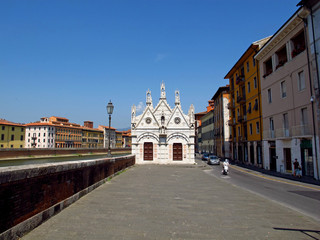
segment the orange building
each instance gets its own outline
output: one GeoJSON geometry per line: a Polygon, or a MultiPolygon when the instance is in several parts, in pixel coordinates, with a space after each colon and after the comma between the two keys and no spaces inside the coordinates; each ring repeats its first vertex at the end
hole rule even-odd
{"type": "Polygon", "coordinates": [[[231,137],[232,159],[236,161],[245,162],[243,163],[262,166],[262,132],[261,128],[262,124],[261,97],[261,86],[259,74],[259,66],[254,57],[255,55],[270,38],[270,37],[252,43],[249,47],[226,75],[224,79],[229,79],[230,83],[230,103],[228,106],[230,110],[230,119],[229,124],[231,127],[231,137]]]}

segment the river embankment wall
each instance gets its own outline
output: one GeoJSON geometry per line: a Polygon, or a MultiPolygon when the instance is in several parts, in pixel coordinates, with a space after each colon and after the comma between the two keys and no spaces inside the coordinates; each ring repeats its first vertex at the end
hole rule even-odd
{"type": "Polygon", "coordinates": [[[111,177],[129,167],[135,164],[135,155],[129,155],[120,157],[94,160],[39,164],[0,168],[0,239],[17,239],[21,237],[26,233],[39,225],[47,219],[59,212],[86,194],[107,181],[111,177]]]}
{"type": "MultiPolygon", "coordinates": [[[[21,148],[19,149],[0,149],[0,160],[3,159],[17,158],[28,157],[49,156],[65,155],[80,154],[106,154],[108,153],[108,149],[102,148],[96,148],[98,149],[90,148],[49,148],[45,149],[33,148],[21,148]]],[[[132,153],[131,152],[131,148],[112,148],[111,150],[112,154],[132,153]]]]}

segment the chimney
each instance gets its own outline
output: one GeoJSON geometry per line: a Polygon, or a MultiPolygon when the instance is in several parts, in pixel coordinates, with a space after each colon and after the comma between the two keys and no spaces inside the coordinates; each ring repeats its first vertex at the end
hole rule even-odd
{"type": "Polygon", "coordinates": [[[84,127],[91,128],[93,128],[93,122],[91,121],[84,121],[84,127]]]}

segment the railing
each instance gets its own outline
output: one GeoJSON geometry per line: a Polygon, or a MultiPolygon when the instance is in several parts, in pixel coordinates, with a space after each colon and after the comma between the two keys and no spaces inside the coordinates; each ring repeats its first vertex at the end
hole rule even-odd
{"type": "Polygon", "coordinates": [[[305,125],[298,125],[290,128],[281,128],[271,131],[273,130],[267,130],[263,131],[263,138],[266,139],[285,138],[297,137],[308,136],[312,135],[312,130],[311,126],[305,125]]]}
{"type": "Polygon", "coordinates": [[[237,76],[236,83],[237,84],[239,85],[244,83],[245,81],[245,80],[244,76],[239,76],[238,78],[237,76]]]}
{"type": "Polygon", "coordinates": [[[292,136],[303,136],[312,135],[312,127],[307,125],[300,125],[296,126],[293,126],[292,129],[292,136]]]}

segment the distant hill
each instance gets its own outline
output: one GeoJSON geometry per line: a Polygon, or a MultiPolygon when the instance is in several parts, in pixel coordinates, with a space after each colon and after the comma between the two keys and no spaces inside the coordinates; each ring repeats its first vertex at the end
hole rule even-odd
{"type": "Polygon", "coordinates": [[[126,128],[116,129],[118,131],[126,131],[132,129],[129,127],[126,128]]]}

